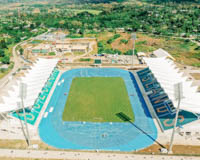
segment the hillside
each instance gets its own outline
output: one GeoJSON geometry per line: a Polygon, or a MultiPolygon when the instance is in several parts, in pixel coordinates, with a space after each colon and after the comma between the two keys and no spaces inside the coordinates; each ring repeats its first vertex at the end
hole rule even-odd
{"type": "Polygon", "coordinates": [[[105,3],[118,2],[122,2],[126,0],[54,0],[56,1],[52,0],[0,0],[0,3],[5,3],[3,4],[12,3],[27,3],[34,2],[32,3],[37,2],[45,2],[54,3],[58,3],[73,4],[78,4],[93,3],[105,3]]]}

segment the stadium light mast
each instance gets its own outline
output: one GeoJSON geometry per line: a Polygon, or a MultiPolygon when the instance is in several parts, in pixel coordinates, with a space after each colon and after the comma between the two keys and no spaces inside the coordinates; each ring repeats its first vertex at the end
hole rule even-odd
{"type": "Polygon", "coordinates": [[[26,139],[29,147],[30,144],[30,139],[28,127],[27,122],[26,114],[24,106],[24,101],[22,101],[26,98],[27,92],[27,84],[23,83],[20,83],[19,96],[21,98],[21,102],[18,103],[19,107],[23,109],[24,119],[25,122],[25,126],[27,134],[27,135],[26,139]]]}
{"type": "Polygon", "coordinates": [[[182,98],[184,98],[183,95],[182,82],[180,82],[174,85],[174,94],[175,100],[179,101],[178,102],[176,114],[174,122],[174,127],[172,133],[170,144],[168,152],[168,154],[172,154],[173,153],[172,150],[174,138],[177,124],[178,117],[180,108],[180,103],[182,98]]]}
{"type": "Polygon", "coordinates": [[[132,33],[131,36],[132,41],[133,39],[133,47],[132,60],[132,68],[133,66],[133,62],[135,51],[135,41],[137,38],[136,37],[136,33],[132,33]]]}

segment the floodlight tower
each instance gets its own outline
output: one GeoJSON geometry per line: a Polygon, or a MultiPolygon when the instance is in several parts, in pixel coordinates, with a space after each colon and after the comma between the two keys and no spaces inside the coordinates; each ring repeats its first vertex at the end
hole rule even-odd
{"type": "Polygon", "coordinates": [[[28,127],[27,123],[26,114],[24,106],[24,102],[23,99],[25,99],[27,94],[27,84],[23,83],[20,83],[19,96],[21,98],[21,102],[18,102],[19,107],[23,109],[24,116],[25,126],[27,134],[26,140],[27,138],[28,147],[30,144],[30,139],[28,127]]]}
{"type": "Polygon", "coordinates": [[[174,137],[176,129],[177,121],[179,113],[180,107],[180,103],[182,98],[184,98],[183,95],[182,82],[180,82],[174,85],[174,94],[175,100],[179,101],[178,102],[176,114],[174,122],[174,127],[172,133],[170,144],[168,152],[168,154],[171,154],[172,153],[172,149],[173,145],[174,137]]]}
{"type": "Polygon", "coordinates": [[[132,60],[132,68],[133,66],[133,62],[135,49],[135,41],[137,38],[136,37],[136,33],[132,33],[131,36],[132,41],[133,39],[133,47],[132,60]]]}

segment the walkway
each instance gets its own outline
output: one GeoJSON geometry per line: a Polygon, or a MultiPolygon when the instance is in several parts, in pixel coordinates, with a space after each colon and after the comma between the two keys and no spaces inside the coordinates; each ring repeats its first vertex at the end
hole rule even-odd
{"type": "Polygon", "coordinates": [[[42,159],[40,158],[51,159],[61,159],[80,160],[199,160],[200,158],[200,157],[196,157],[188,156],[190,157],[184,156],[178,156],[158,155],[143,155],[127,153],[126,154],[118,153],[106,153],[82,152],[62,151],[53,151],[25,150],[18,150],[4,149],[0,149],[0,157],[10,157],[14,158],[18,157],[23,158],[35,158],[42,159]]]}
{"type": "Polygon", "coordinates": [[[0,82],[1,86],[0,84],[0,89],[4,87],[9,81],[9,77],[19,69],[22,65],[20,57],[17,55],[16,51],[16,47],[22,44],[23,43],[24,43],[24,41],[19,43],[12,48],[12,55],[13,53],[12,61],[14,62],[14,66],[12,70],[6,75],[1,79],[0,78],[0,82]]]}
{"type": "MultiPolygon", "coordinates": [[[[23,44],[27,43],[27,42],[32,40],[33,39],[35,38],[33,37],[32,37],[29,39],[16,44],[12,49],[12,53],[13,57],[11,57],[13,62],[14,62],[14,66],[10,72],[1,79],[0,80],[0,89],[2,89],[9,81],[9,77],[13,75],[21,66],[22,68],[23,62],[24,61],[20,56],[19,57],[17,52],[16,50],[17,46],[23,45],[23,44]]],[[[47,32],[40,34],[42,35],[50,31],[48,30],[47,32]]]]}

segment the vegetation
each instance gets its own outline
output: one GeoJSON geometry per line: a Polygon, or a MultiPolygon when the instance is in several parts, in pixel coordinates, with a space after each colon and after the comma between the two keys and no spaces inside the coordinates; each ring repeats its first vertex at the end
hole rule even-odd
{"type": "Polygon", "coordinates": [[[131,50],[128,50],[126,53],[125,51],[125,55],[133,55],[133,50],[129,49],[131,50]]]}
{"type": "Polygon", "coordinates": [[[129,41],[125,39],[121,39],[120,42],[121,43],[127,44],[128,42],[129,41]]]}
{"type": "Polygon", "coordinates": [[[41,40],[34,40],[30,42],[33,44],[38,44],[42,42],[41,40]]]}
{"type": "MultiPolygon", "coordinates": [[[[53,2],[47,1],[47,4],[27,3],[27,0],[24,0],[20,7],[18,9],[8,10],[0,10],[0,61],[2,62],[3,57],[11,55],[9,47],[19,42],[47,31],[47,28],[67,30],[70,33],[66,37],[73,38],[80,38],[90,34],[94,36],[98,39],[98,53],[119,54],[130,54],[130,48],[132,50],[130,37],[123,37],[123,35],[116,32],[119,28],[128,32],[132,32],[143,33],[155,39],[159,36],[162,38],[167,36],[170,39],[175,38],[186,38],[200,43],[200,26],[199,28],[200,21],[199,17],[200,13],[200,8],[197,1],[175,0],[138,0],[134,1],[130,0],[125,2],[124,0],[77,0],[57,1],[53,2]],[[107,33],[109,32],[115,33],[110,36],[105,35],[106,39],[99,39],[100,33],[107,33]],[[40,12],[35,12],[36,9],[40,12]]],[[[144,52],[151,52],[159,47],[163,47],[177,58],[179,58],[183,55],[188,58],[184,58],[183,62],[187,64],[199,65],[199,54],[197,46],[192,46],[185,42],[177,41],[172,40],[176,44],[174,44],[167,40],[163,40],[164,45],[156,43],[149,45],[149,41],[136,42],[136,50],[144,52]],[[166,41],[172,46],[166,45],[166,41]],[[179,50],[174,50],[176,46],[179,50]],[[188,59],[193,61],[188,63],[188,59]],[[194,52],[194,47],[197,48],[194,52]],[[184,52],[179,52],[184,50],[184,52]]],[[[31,43],[39,43],[39,41],[34,41],[31,43]]],[[[3,61],[7,60],[7,57],[3,61]]],[[[3,3],[6,4],[5,0],[3,3]]]]}
{"type": "Polygon", "coordinates": [[[83,38],[83,35],[81,34],[76,34],[70,33],[70,34],[65,37],[68,38],[83,38]]]}
{"type": "Polygon", "coordinates": [[[90,62],[92,60],[89,58],[81,58],[80,61],[86,62],[90,62]]]}
{"type": "MultiPolygon", "coordinates": [[[[109,54],[116,54],[120,55],[122,52],[116,49],[111,48],[109,45],[104,45],[106,44],[102,41],[101,41],[99,42],[98,43],[98,53],[100,54],[104,53],[109,54]]],[[[110,44],[109,42],[108,44],[110,44]]]]}
{"type": "MultiPolygon", "coordinates": [[[[46,11],[42,11],[38,14],[30,13],[25,16],[21,15],[20,19],[31,21],[32,26],[28,27],[34,29],[39,26],[43,25],[46,27],[61,28],[70,30],[70,34],[76,33],[80,31],[83,32],[87,30],[99,30],[121,28],[123,27],[126,30],[131,31],[135,31],[146,32],[155,34],[160,35],[179,36],[183,36],[187,37],[192,36],[196,36],[200,32],[199,25],[199,18],[200,10],[198,6],[192,5],[181,5],[178,3],[170,4],[172,3],[164,3],[166,4],[154,5],[150,5],[146,4],[140,5],[134,4],[136,5],[115,4],[117,5],[108,5],[108,7],[101,5],[83,5],[78,8],[76,7],[71,9],[71,10],[60,7],[59,10],[60,11],[47,13],[46,11]],[[101,9],[101,12],[95,15],[94,12],[88,12],[88,7],[90,10],[101,9]],[[81,10],[81,12],[77,13],[77,9],[81,10]]],[[[24,25],[15,24],[16,27],[20,27],[24,30],[24,25]]],[[[10,27],[6,28],[10,31],[10,27]]]]}
{"type": "Polygon", "coordinates": [[[198,0],[142,0],[140,1],[146,2],[150,2],[156,4],[168,3],[172,2],[181,3],[189,2],[190,3],[194,2],[198,3],[198,0]]]}
{"type": "Polygon", "coordinates": [[[49,52],[48,55],[52,56],[56,55],[55,52],[49,52]]]}
{"type": "Polygon", "coordinates": [[[116,34],[106,42],[109,44],[111,44],[113,42],[115,42],[113,41],[120,37],[120,34],[116,34]]]}
{"type": "Polygon", "coordinates": [[[77,121],[100,122],[122,122],[122,120],[116,116],[117,113],[122,112],[131,117],[132,121],[134,120],[134,115],[132,109],[126,89],[125,84],[122,78],[112,77],[98,77],[86,78],[81,77],[77,78],[74,78],[72,82],[68,98],[65,107],[63,114],[63,121],[77,121]]]}
{"type": "Polygon", "coordinates": [[[10,57],[7,55],[5,55],[1,60],[3,64],[9,64],[10,62],[10,57]]]}
{"type": "Polygon", "coordinates": [[[20,55],[23,55],[24,51],[24,49],[22,48],[19,49],[20,55]]]}
{"type": "Polygon", "coordinates": [[[8,48],[8,47],[5,40],[4,39],[0,41],[0,62],[4,64],[9,64],[10,63],[10,59],[9,54],[6,53],[6,51],[8,48]]]}
{"type": "MultiPolygon", "coordinates": [[[[5,33],[12,37],[11,41],[18,42],[23,38],[26,38],[37,35],[40,31],[41,33],[43,27],[50,28],[50,27],[57,28],[68,29],[71,35],[81,31],[81,34],[87,30],[93,31],[109,29],[110,30],[117,28],[123,28],[128,31],[136,31],[152,33],[158,35],[181,36],[189,37],[190,36],[195,36],[195,38],[200,39],[198,34],[200,31],[199,24],[200,22],[199,17],[200,13],[200,9],[198,5],[194,5],[188,4],[184,5],[179,3],[172,3],[165,1],[165,3],[161,3],[158,5],[149,5],[149,3],[144,3],[140,4],[129,5],[129,3],[115,3],[106,5],[102,4],[84,4],[85,0],[80,5],[66,6],[70,3],[60,3],[56,6],[58,10],[53,10],[51,3],[48,5],[31,6],[32,8],[22,8],[20,11],[21,14],[16,10],[13,11],[13,17],[5,14],[3,18],[1,18],[1,26],[0,24],[1,33],[5,33]],[[40,10],[40,14],[33,13],[34,7],[40,10]],[[32,30],[37,29],[36,33],[32,30]],[[52,10],[50,13],[48,10],[52,10]]],[[[86,2],[95,3],[95,1],[88,0],[86,2]]],[[[106,2],[111,2],[110,0],[101,1],[101,3],[106,2]]],[[[151,1],[145,0],[149,2],[151,1]]]]}

